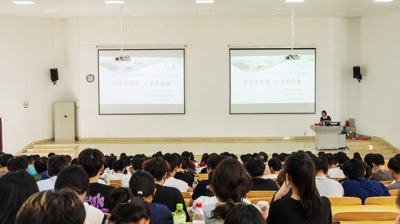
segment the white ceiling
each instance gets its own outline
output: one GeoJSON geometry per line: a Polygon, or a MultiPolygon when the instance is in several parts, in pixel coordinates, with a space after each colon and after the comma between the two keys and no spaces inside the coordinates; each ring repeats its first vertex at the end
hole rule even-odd
{"type": "MultiPolygon", "coordinates": [[[[362,17],[395,14],[400,14],[400,0],[395,0],[392,2],[387,2],[377,3],[372,0],[306,0],[302,3],[285,3],[284,0],[214,0],[213,4],[196,4],[194,0],[124,0],[124,15],[129,16],[152,17],[202,17],[205,15],[209,15],[213,17],[273,17],[290,16],[290,9],[293,5],[295,12],[295,16],[302,17],[362,17]]],[[[120,5],[115,5],[105,4],[103,0],[30,0],[36,3],[33,5],[17,5],[12,3],[12,0],[0,0],[0,14],[9,15],[14,15],[30,17],[55,18],[98,17],[111,17],[118,16],[120,12],[120,5]],[[45,12],[45,10],[56,10],[56,12],[45,12]]]]}

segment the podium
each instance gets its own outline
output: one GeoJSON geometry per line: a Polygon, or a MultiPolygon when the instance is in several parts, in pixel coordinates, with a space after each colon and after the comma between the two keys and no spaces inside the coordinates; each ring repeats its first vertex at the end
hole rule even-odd
{"type": "Polygon", "coordinates": [[[317,126],[311,125],[311,129],[315,132],[316,136],[315,141],[315,148],[320,150],[339,149],[345,149],[346,147],[346,135],[342,134],[343,128],[343,126],[317,126]]]}

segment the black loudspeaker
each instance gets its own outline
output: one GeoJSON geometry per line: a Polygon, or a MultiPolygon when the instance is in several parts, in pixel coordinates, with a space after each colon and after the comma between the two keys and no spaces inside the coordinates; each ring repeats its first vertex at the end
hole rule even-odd
{"type": "Polygon", "coordinates": [[[50,68],[51,80],[53,82],[54,86],[59,79],[58,70],[57,68],[56,68],[52,68],[51,70],[50,68]]]}
{"type": "Polygon", "coordinates": [[[359,83],[362,79],[361,69],[360,66],[354,66],[353,69],[353,78],[354,78],[358,79],[359,83]]]}

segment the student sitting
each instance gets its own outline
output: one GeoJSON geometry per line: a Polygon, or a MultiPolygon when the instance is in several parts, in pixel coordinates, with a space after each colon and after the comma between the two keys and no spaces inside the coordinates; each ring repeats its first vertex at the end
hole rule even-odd
{"type": "Polygon", "coordinates": [[[43,191],[35,194],[30,197],[22,206],[19,212],[18,212],[15,224],[43,224],[47,223],[68,224],[83,224],[85,220],[85,211],[84,206],[75,192],[68,190],[62,190],[60,191],[43,191]]]}
{"type": "Polygon", "coordinates": [[[277,184],[273,181],[269,179],[263,179],[262,177],[264,173],[265,169],[265,165],[263,160],[257,159],[251,158],[253,159],[248,160],[245,167],[250,175],[251,175],[253,184],[252,189],[254,191],[275,191],[279,190],[277,184]]]}
{"type": "MultiPolygon", "coordinates": [[[[210,180],[208,177],[208,179],[200,181],[196,188],[195,188],[193,193],[192,195],[192,199],[195,200],[201,196],[208,196],[213,197],[214,195],[210,190],[209,183],[210,185],[210,180]]],[[[216,168],[220,161],[221,161],[226,157],[215,154],[211,154],[208,158],[207,163],[207,172],[209,173],[216,168]]]]}
{"type": "Polygon", "coordinates": [[[7,166],[7,162],[14,157],[13,155],[9,154],[2,154],[0,157],[0,178],[8,172],[7,166]]]}
{"type": "Polygon", "coordinates": [[[47,162],[47,168],[48,166],[47,175],[51,178],[49,178],[45,180],[38,181],[37,184],[40,192],[41,191],[50,190],[54,190],[54,186],[58,175],[61,171],[63,169],[68,166],[68,163],[65,157],[61,155],[55,155],[51,157],[50,157],[47,162]]]}
{"type": "Polygon", "coordinates": [[[150,224],[150,211],[148,205],[140,198],[132,197],[128,189],[120,187],[113,190],[111,195],[116,205],[114,209],[112,210],[110,220],[110,224],[126,224],[130,223],[145,224],[150,224]]]}
{"type": "Polygon", "coordinates": [[[150,173],[146,171],[137,171],[132,175],[129,186],[130,190],[133,195],[141,198],[147,202],[150,210],[151,218],[151,223],[173,224],[173,220],[171,212],[165,205],[156,203],[152,203],[154,194],[155,194],[156,190],[155,188],[156,186],[154,179],[150,173]]]}
{"type": "Polygon", "coordinates": [[[48,158],[46,157],[41,157],[37,159],[36,159],[34,163],[35,170],[38,171],[36,172],[38,173],[33,176],[37,182],[41,180],[42,173],[47,171],[47,164],[48,158]]]}
{"type": "Polygon", "coordinates": [[[85,170],[81,166],[73,165],[62,170],[59,174],[55,183],[54,189],[56,190],[69,189],[75,191],[78,195],[81,201],[83,202],[86,214],[85,223],[90,224],[101,224],[105,222],[106,217],[103,212],[95,207],[90,205],[86,202],[84,202],[85,197],[89,188],[89,177],[85,170]]]}
{"type": "Polygon", "coordinates": [[[265,220],[258,209],[254,206],[250,204],[251,205],[241,204],[239,203],[232,208],[226,216],[224,224],[265,224],[266,222],[265,220]]]}
{"type": "Polygon", "coordinates": [[[365,166],[363,162],[359,160],[355,159],[350,160],[345,162],[344,167],[343,165],[343,170],[345,174],[348,179],[343,182],[342,185],[344,189],[345,196],[350,197],[358,197],[361,199],[363,204],[364,204],[366,198],[370,197],[385,196],[390,196],[390,195],[386,187],[381,183],[377,181],[372,181],[364,178],[365,174],[365,166]]]}
{"type": "MultiPolygon", "coordinates": [[[[168,162],[161,157],[155,157],[144,162],[142,167],[144,171],[148,171],[153,177],[156,184],[156,192],[153,198],[153,202],[162,204],[167,206],[171,212],[175,212],[177,203],[183,203],[183,209],[187,215],[187,212],[185,202],[181,193],[178,189],[171,187],[163,186],[167,177],[168,171],[170,170],[168,162]]],[[[187,221],[189,221],[191,217],[187,216],[187,221]]]]}
{"type": "Polygon", "coordinates": [[[328,156],[327,158],[329,165],[328,174],[329,178],[345,178],[345,176],[342,169],[338,166],[339,164],[336,157],[331,155],[332,156],[328,156]]]}
{"type": "Polygon", "coordinates": [[[210,183],[214,190],[215,195],[218,199],[218,204],[213,204],[205,206],[203,208],[205,219],[205,224],[223,223],[229,211],[233,208],[235,204],[240,203],[246,198],[246,194],[250,191],[252,186],[252,182],[251,178],[246,171],[242,164],[236,160],[232,158],[228,157],[219,163],[212,176],[210,183]]]}
{"type": "Polygon", "coordinates": [[[193,185],[195,175],[191,173],[188,172],[189,168],[190,161],[188,157],[182,157],[178,154],[174,153],[179,159],[180,163],[179,168],[174,177],[187,183],[189,187],[192,187],[193,185]]]}
{"type": "Polygon", "coordinates": [[[391,176],[390,171],[387,169],[385,169],[385,164],[384,157],[380,154],[374,154],[372,157],[372,174],[370,179],[372,180],[381,181],[391,181],[393,180],[391,176]]]}
{"type": "Polygon", "coordinates": [[[332,223],[331,205],[329,199],[325,197],[320,197],[315,182],[315,168],[311,158],[303,151],[298,151],[287,158],[285,166],[286,181],[277,193],[273,201],[270,205],[269,216],[268,214],[267,224],[290,224],[294,223],[299,224],[328,224],[332,223]],[[291,195],[289,192],[291,189],[291,195]]]}
{"type": "Polygon", "coordinates": [[[168,153],[163,156],[163,157],[169,164],[170,165],[170,169],[168,173],[168,177],[165,182],[164,185],[165,186],[177,188],[179,191],[184,192],[189,192],[189,185],[185,182],[174,177],[178,170],[179,166],[179,160],[177,156],[173,154],[168,153]]]}
{"type": "Polygon", "coordinates": [[[281,169],[282,165],[281,161],[276,157],[272,157],[268,162],[268,167],[270,171],[270,174],[263,176],[264,179],[277,178],[278,174],[281,169]]]}
{"type": "Polygon", "coordinates": [[[14,224],[17,213],[20,208],[25,201],[32,195],[38,192],[38,188],[34,179],[31,175],[24,171],[20,171],[16,172],[9,172],[3,176],[0,180],[0,223],[5,224],[14,224]]]}
{"type": "Polygon", "coordinates": [[[96,149],[89,149],[82,150],[78,156],[78,165],[81,165],[86,172],[88,173],[89,177],[89,190],[85,198],[85,201],[97,208],[101,210],[102,212],[107,213],[111,212],[114,206],[113,202],[110,194],[114,187],[102,184],[99,183],[99,176],[101,171],[104,171],[104,165],[105,159],[104,154],[100,151],[96,149]]]}
{"type": "Polygon", "coordinates": [[[7,163],[7,170],[10,171],[23,171],[28,172],[28,162],[26,158],[21,156],[19,157],[15,157],[10,159],[7,163]]]}
{"type": "Polygon", "coordinates": [[[400,189],[400,157],[396,157],[398,156],[394,157],[389,160],[388,167],[390,171],[391,176],[395,181],[395,182],[388,186],[387,185],[388,190],[400,189]]]}
{"type": "Polygon", "coordinates": [[[341,184],[337,181],[327,178],[328,166],[328,162],[326,158],[324,157],[317,157],[313,159],[314,165],[315,163],[316,176],[315,181],[316,179],[316,186],[320,195],[320,196],[331,197],[343,197],[344,193],[344,190],[341,184]]]}
{"type": "Polygon", "coordinates": [[[118,160],[113,163],[113,173],[109,175],[109,180],[121,180],[121,183],[122,187],[128,187],[129,185],[129,181],[131,177],[131,175],[129,174],[124,174],[125,170],[126,170],[126,166],[125,166],[123,161],[122,160],[118,160]]]}

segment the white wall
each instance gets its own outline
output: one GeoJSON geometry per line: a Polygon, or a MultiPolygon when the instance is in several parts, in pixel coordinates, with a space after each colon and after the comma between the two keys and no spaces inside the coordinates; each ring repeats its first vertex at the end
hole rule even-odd
{"type": "Polygon", "coordinates": [[[319,121],[320,112],[323,108],[336,120],[340,119],[344,120],[346,95],[342,95],[340,86],[344,81],[342,77],[343,73],[342,56],[345,52],[346,20],[330,18],[295,18],[295,46],[317,47],[317,114],[313,115],[229,115],[229,57],[228,46],[290,46],[290,18],[148,18],[125,18],[125,44],[130,46],[187,45],[186,54],[186,115],[136,115],[128,116],[98,115],[97,84],[85,82],[85,76],[90,73],[97,75],[97,55],[96,46],[118,46],[120,35],[119,19],[79,19],[80,85],[79,115],[80,137],[163,137],[210,136],[230,137],[243,136],[295,136],[312,135],[309,125],[319,121]]]}
{"type": "Polygon", "coordinates": [[[0,66],[1,70],[0,75],[0,115],[3,119],[4,143],[4,152],[15,153],[33,141],[50,138],[53,136],[53,127],[52,102],[59,100],[68,100],[75,97],[73,91],[70,90],[67,77],[65,75],[66,62],[64,33],[63,22],[46,19],[38,19],[8,16],[0,16],[0,66]],[[54,86],[50,80],[50,73],[49,69],[53,67],[59,67],[60,81],[54,86]],[[29,102],[29,108],[23,108],[23,102],[29,102]]]}
{"type": "Polygon", "coordinates": [[[400,73],[399,69],[400,61],[399,57],[400,47],[399,41],[400,39],[400,15],[394,15],[390,16],[370,17],[360,18],[360,57],[359,59],[363,76],[363,80],[359,83],[355,80],[349,81],[349,97],[353,99],[349,105],[349,116],[354,116],[356,119],[357,131],[360,133],[373,135],[382,137],[398,148],[400,147],[400,121],[397,117],[400,106],[400,102],[398,98],[400,91],[399,85],[400,81],[400,73]]]}

